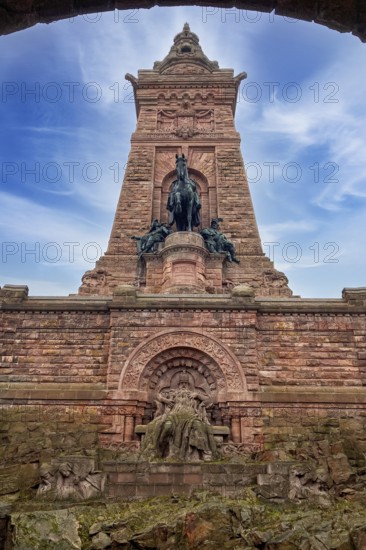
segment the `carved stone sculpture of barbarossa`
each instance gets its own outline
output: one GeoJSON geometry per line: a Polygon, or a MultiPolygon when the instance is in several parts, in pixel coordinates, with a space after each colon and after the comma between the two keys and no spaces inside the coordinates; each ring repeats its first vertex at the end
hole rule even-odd
{"type": "Polygon", "coordinates": [[[181,371],[177,388],[166,389],[158,393],[155,402],[157,408],[155,417],[146,427],[146,431],[142,446],[142,457],[149,459],[169,458],[181,461],[190,460],[199,461],[214,460],[220,457],[214,437],[212,427],[208,421],[206,409],[213,405],[208,396],[190,385],[185,371],[181,371]]]}

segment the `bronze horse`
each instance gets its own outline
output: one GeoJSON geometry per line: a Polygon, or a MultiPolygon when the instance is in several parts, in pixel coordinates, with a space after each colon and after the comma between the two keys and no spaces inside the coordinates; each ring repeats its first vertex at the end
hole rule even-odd
{"type": "Polygon", "coordinates": [[[174,182],[168,199],[167,208],[170,212],[169,219],[169,225],[176,224],[177,231],[192,231],[192,227],[196,227],[200,225],[200,210],[201,206],[195,182],[188,177],[187,160],[183,154],[180,156],[176,154],[176,162],[177,178],[174,182]]]}

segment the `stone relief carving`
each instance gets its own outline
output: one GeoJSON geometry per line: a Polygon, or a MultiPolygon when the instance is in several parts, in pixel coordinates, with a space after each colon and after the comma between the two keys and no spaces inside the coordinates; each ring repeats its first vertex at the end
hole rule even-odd
{"type": "Polygon", "coordinates": [[[127,389],[132,388],[141,387],[140,379],[143,373],[145,368],[154,357],[166,350],[181,346],[201,351],[210,357],[220,368],[224,376],[227,391],[237,391],[246,392],[246,386],[243,374],[239,363],[233,354],[219,342],[206,335],[199,334],[193,331],[178,331],[174,330],[166,334],[161,334],[149,339],[138,347],[131,355],[127,361],[122,371],[120,379],[119,388],[127,389]]]}
{"type": "Polygon", "coordinates": [[[157,117],[157,130],[161,132],[166,132],[185,139],[200,134],[210,133],[214,131],[214,109],[193,109],[190,102],[184,99],[180,109],[172,110],[159,110],[157,117]]]}
{"type": "Polygon", "coordinates": [[[164,386],[170,386],[178,370],[184,366],[193,378],[195,387],[200,387],[206,391],[216,395],[218,389],[225,389],[226,386],[223,373],[215,362],[202,352],[191,348],[179,347],[164,351],[148,363],[141,376],[141,389],[153,391],[164,386]]]}
{"type": "Polygon", "coordinates": [[[85,273],[82,278],[82,286],[88,288],[93,289],[97,287],[104,287],[106,282],[106,276],[107,272],[103,269],[93,269],[95,270],[90,270],[85,273]]]}
{"type": "Polygon", "coordinates": [[[51,464],[45,463],[40,466],[40,480],[36,494],[37,498],[48,500],[73,500],[80,501],[100,497],[104,490],[105,480],[105,474],[94,469],[94,460],[67,460],[67,457],[64,462],[52,463],[51,464]]]}

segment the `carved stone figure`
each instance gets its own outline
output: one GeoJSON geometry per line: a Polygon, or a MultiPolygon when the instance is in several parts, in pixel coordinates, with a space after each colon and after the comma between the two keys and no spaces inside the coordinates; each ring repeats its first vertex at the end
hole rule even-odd
{"type": "Polygon", "coordinates": [[[99,286],[104,287],[106,280],[106,271],[102,269],[95,269],[93,270],[86,271],[82,278],[82,285],[87,288],[92,289],[99,286]]]}
{"type": "Polygon", "coordinates": [[[181,372],[177,389],[165,389],[158,393],[155,401],[156,409],[155,418],[147,425],[144,439],[142,443],[142,457],[147,459],[162,458],[168,458],[183,461],[211,460],[219,458],[219,455],[211,426],[208,420],[206,409],[213,405],[207,395],[191,387],[186,371],[181,372]]]}
{"type": "Polygon", "coordinates": [[[274,270],[268,270],[264,271],[264,284],[275,288],[286,288],[288,284],[288,280],[285,274],[281,272],[279,272],[273,269],[274,270]]]}
{"type": "Polygon", "coordinates": [[[52,468],[50,464],[45,463],[41,465],[40,470],[40,482],[36,493],[38,497],[43,497],[47,493],[49,493],[53,489],[55,481],[55,472],[52,468]]]}
{"type": "Polygon", "coordinates": [[[94,470],[93,464],[88,461],[84,463],[81,462],[74,464],[69,461],[60,463],[57,466],[48,464],[43,464],[40,468],[40,482],[37,491],[37,497],[49,500],[86,500],[92,498],[99,497],[102,493],[104,489],[105,479],[105,475],[101,472],[94,470]]]}
{"type": "Polygon", "coordinates": [[[152,223],[149,230],[146,234],[141,237],[135,236],[131,237],[132,239],[137,241],[138,255],[140,256],[144,253],[153,253],[158,250],[158,246],[160,242],[164,242],[165,238],[171,233],[171,229],[165,224],[160,224],[156,218],[152,223]]]}
{"type": "Polygon", "coordinates": [[[173,181],[173,186],[168,198],[167,207],[169,211],[169,225],[176,223],[177,231],[192,231],[192,227],[196,227],[200,225],[200,213],[201,205],[197,190],[196,183],[188,177],[187,160],[184,154],[180,155],[176,155],[176,162],[177,180],[173,181]]]}
{"type": "Polygon", "coordinates": [[[205,228],[200,232],[205,241],[208,250],[212,253],[226,253],[226,259],[230,262],[240,263],[240,261],[236,258],[236,254],[234,245],[220,230],[219,222],[224,220],[221,218],[212,218],[210,228],[205,228]]]}
{"type": "Polygon", "coordinates": [[[58,471],[56,475],[56,496],[58,499],[65,500],[72,499],[76,496],[77,492],[78,479],[72,468],[70,463],[65,462],[60,464],[58,471]]]}

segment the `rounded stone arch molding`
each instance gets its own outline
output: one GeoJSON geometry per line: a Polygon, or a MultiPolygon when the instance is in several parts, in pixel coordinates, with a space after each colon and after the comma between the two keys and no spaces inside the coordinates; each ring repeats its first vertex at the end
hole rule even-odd
{"type": "Polygon", "coordinates": [[[149,371],[148,365],[153,363],[158,356],[170,349],[189,348],[207,356],[215,366],[212,370],[215,378],[219,378],[218,371],[222,374],[222,379],[218,386],[218,399],[223,400],[240,398],[242,400],[248,394],[245,377],[239,361],[232,351],[225,345],[211,335],[196,329],[170,329],[156,334],[139,344],[129,357],[123,367],[120,376],[118,388],[118,393],[136,391],[143,386],[142,377],[149,371]]]}
{"type": "MultiPolygon", "coordinates": [[[[59,0],[56,8],[54,0],[44,0],[40,2],[36,0],[2,0],[0,10],[0,34],[7,34],[27,28],[39,23],[47,23],[76,16],[109,11],[116,9],[127,12],[125,21],[138,19],[138,9],[159,6],[176,6],[177,2],[170,0],[153,1],[139,0],[128,2],[128,5],[120,1],[88,0],[76,3],[69,0],[59,0]]],[[[329,0],[309,0],[305,3],[297,0],[277,0],[273,3],[266,0],[240,0],[235,2],[229,1],[225,7],[230,8],[235,7],[241,10],[248,10],[262,12],[274,12],[276,15],[316,22],[342,32],[351,32],[366,42],[366,10],[360,10],[361,3],[350,0],[343,0],[343,2],[329,2],[329,0]]],[[[182,0],[178,5],[187,6],[201,6],[206,10],[205,14],[208,21],[213,17],[217,16],[223,5],[222,1],[211,1],[209,7],[206,0],[182,0]]]]}
{"type": "MultiPolygon", "coordinates": [[[[192,179],[197,183],[199,187],[199,191],[202,193],[207,193],[209,185],[206,176],[200,171],[196,169],[189,166],[188,168],[189,176],[192,179]]],[[[176,170],[172,170],[167,173],[164,177],[161,185],[163,193],[168,193],[171,189],[173,182],[177,179],[177,175],[176,170]]]]}

